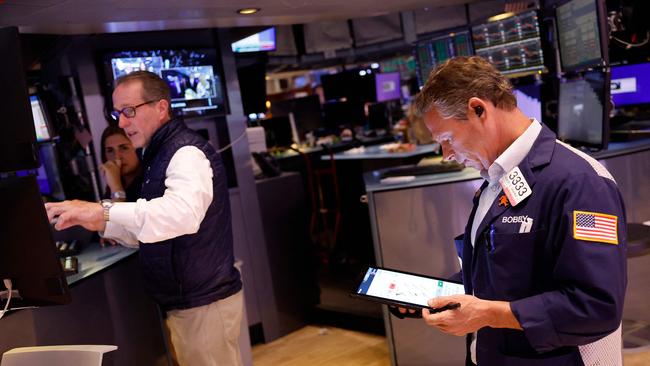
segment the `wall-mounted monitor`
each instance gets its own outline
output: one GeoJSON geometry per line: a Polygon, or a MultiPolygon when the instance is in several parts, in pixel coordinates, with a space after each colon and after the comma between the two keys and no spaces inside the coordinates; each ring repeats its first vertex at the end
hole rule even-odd
{"type": "Polygon", "coordinates": [[[52,136],[52,132],[49,125],[46,112],[43,104],[40,98],[36,95],[30,95],[30,101],[32,112],[33,119],[36,135],[36,140],[39,142],[47,141],[51,140],[52,136]]]}
{"type": "Polygon", "coordinates": [[[231,44],[232,51],[238,53],[268,51],[274,51],[276,48],[276,43],[275,26],[237,41],[231,44]]]}
{"type": "Polygon", "coordinates": [[[566,72],[607,65],[608,56],[606,39],[605,35],[606,25],[605,21],[606,17],[604,4],[604,0],[570,0],[556,7],[556,17],[557,33],[562,71],[566,72]]]}
{"type": "Polygon", "coordinates": [[[418,42],[415,48],[415,53],[416,73],[420,87],[424,85],[432,69],[449,59],[458,56],[469,56],[473,54],[472,49],[469,32],[467,31],[463,31],[434,37],[418,42]]]}
{"type": "Polygon", "coordinates": [[[226,109],[223,80],[217,69],[217,58],[216,51],[212,49],[161,49],[157,50],[115,52],[105,55],[106,68],[110,73],[111,84],[112,88],[116,79],[137,70],[145,70],[158,74],[169,85],[171,93],[171,106],[174,113],[189,116],[214,115],[221,115],[226,113],[226,109]]]}
{"type": "Polygon", "coordinates": [[[609,131],[609,75],[603,71],[585,72],[584,76],[569,80],[562,80],[559,90],[558,111],[558,137],[562,140],[580,146],[598,149],[603,149],[607,147],[609,131]]]}
{"type": "Polygon", "coordinates": [[[532,73],[545,70],[537,11],[530,11],[499,20],[472,26],[472,37],[476,55],[486,58],[500,71],[505,74],[521,74],[532,73]]]}
{"type": "Polygon", "coordinates": [[[389,73],[381,73],[375,74],[376,102],[382,102],[392,100],[401,99],[401,80],[399,72],[391,72],[389,73]]]}
{"type": "Polygon", "coordinates": [[[611,68],[611,94],[615,107],[640,104],[646,104],[650,103],[650,63],[644,63],[631,65],[617,66],[611,68]]]}

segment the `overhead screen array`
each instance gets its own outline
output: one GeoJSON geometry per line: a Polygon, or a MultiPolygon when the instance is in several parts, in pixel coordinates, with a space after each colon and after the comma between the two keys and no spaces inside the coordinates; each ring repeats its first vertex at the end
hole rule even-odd
{"type": "Polygon", "coordinates": [[[587,67],[600,66],[604,66],[604,59],[602,49],[600,27],[601,22],[598,15],[598,4],[597,0],[573,0],[557,7],[556,12],[556,17],[561,64],[563,71],[569,71],[587,67]]]}
{"type": "Polygon", "coordinates": [[[415,48],[415,54],[417,75],[420,86],[424,85],[427,79],[429,74],[433,68],[451,58],[458,56],[469,56],[473,54],[468,31],[463,32],[453,33],[449,35],[437,37],[418,43],[415,48]]]}
{"type": "Polygon", "coordinates": [[[489,60],[503,74],[535,71],[544,69],[544,61],[541,43],[538,19],[536,11],[532,11],[510,17],[502,20],[485,23],[472,27],[472,37],[476,54],[489,60]]]}

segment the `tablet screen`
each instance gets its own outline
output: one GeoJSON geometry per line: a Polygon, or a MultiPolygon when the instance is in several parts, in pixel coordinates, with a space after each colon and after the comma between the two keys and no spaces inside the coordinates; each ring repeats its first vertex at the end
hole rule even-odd
{"type": "Polygon", "coordinates": [[[357,290],[357,294],[391,300],[398,302],[419,305],[417,306],[427,307],[427,301],[432,298],[442,296],[446,296],[465,293],[463,285],[458,283],[394,271],[386,269],[369,267],[360,285],[357,290]]]}

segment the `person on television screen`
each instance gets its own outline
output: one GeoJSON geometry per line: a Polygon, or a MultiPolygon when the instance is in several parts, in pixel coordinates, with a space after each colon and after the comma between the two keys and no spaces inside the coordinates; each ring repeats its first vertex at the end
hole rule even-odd
{"type": "Polygon", "coordinates": [[[463,267],[457,278],[463,281],[466,294],[430,299],[428,305],[436,309],[452,302],[461,303],[458,309],[432,313],[425,309],[420,312],[426,324],[453,335],[468,335],[468,365],[621,365],[621,323],[626,283],[626,224],[624,204],[614,178],[601,164],[589,156],[557,140],[554,133],[539,122],[524,115],[517,107],[510,82],[482,57],[457,57],[446,62],[433,71],[415,101],[415,111],[421,116],[432,137],[442,145],[443,157],[478,169],[485,180],[474,196],[474,206],[467,223],[465,233],[456,239],[456,247],[463,267]]]}
{"type": "Polygon", "coordinates": [[[102,232],[103,236],[127,245],[139,245],[140,267],[147,290],[166,313],[166,322],[170,330],[172,344],[180,365],[241,365],[238,340],[243,311],[242,285],[239,272],[234,266],[233,243],[228,192],[224,166],[220,156],[208,142],[177,118],[171,118],[169,87],[158,75],[145,71],[138,71],[117,79],[113,95],[114,115],[135,147],[144,149],[142,162],[143,180],[140,198],[135,202],[120,202],[104,201],[100,204],[81,201],[68,201],[45,204],[48,215],[58,231],[75,225],[102,232]]]}

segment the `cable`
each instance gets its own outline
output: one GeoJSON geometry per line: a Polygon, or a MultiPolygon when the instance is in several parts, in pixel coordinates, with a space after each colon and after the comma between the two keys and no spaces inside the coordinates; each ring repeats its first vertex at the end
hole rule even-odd
{"type": "Polygon", "coordinates": [[[5,305],[4,309],[0,314],[0,319],[2,318],[7,311],[12,297],[12,283],[10,279],[4,279],[3,282],[5,287],[6,287],[8,295],[7,301],[5,305]]]}
{"type": "Polygon", "coordinates": [[[230,148],[242,139],[246,134],[246,129],[244,129],[244,130],[239,137],[238,137],[233,141],[229,144],[222,148],[216,151],[219,153],[221,153],[226,150],[230,148]]]}
{"type": "Polygon", "coordinates": [[[646,37],[644,41],[636,43],[630,43],[622,40],[612,35],[611,38],[616,41],[626,46],[626,50],[635,47],[639,47],[643,46],[649,42],[650,40],[650,31],[646,31],[646,37]]]}

